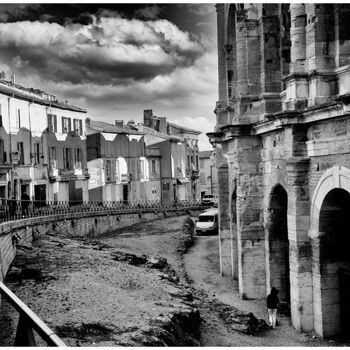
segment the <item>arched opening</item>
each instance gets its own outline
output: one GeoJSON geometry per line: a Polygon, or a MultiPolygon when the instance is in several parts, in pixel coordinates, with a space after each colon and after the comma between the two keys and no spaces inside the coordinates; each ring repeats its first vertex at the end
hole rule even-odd
{"type": "Polygon", "coordinates": [[[350,255],[349,251],[350,245],[350,236],[349,232],[350,222],[350,195],[345,189],[335,188],[328,192],[323,201],[321,206],[319,220],[320,242],[320,295],[323,320],[323,325],[324,336],[331,336],[342,333],[344,335],[349,334],[350,328],[350,255]]]}
{"type": "Polygon", "coordinates": [[[269,288],[274,287],[279,290],[279,299],[289,304],[290,300],[290,289],[289,266],[289,246],[287,222],[287,214],[288,200],[287,193],[281,185],[277,185],[273,190],[270,196],[270,200],[268,210],[268,221],[267,225],[268,233],[268,270],[270,275],[267,280],[270,282],[269,288]]]}
{"type": "Polygon", "coordinates": [[[232,238],[232,270],[233,278],[238,281],[238,256],[237,235],[237,218],[236,205],[237,197],[236,190],[236,186],[234,186],[234,189],[231,196],[231,211],[230,226],[232,238]]]}

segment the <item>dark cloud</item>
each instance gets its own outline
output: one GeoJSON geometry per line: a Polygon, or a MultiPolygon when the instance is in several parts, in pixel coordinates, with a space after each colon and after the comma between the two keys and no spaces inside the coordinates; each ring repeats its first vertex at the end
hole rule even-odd
{"type": "Polygon", "coordinates": [[[80,83],[125,84],[133,80],[147,81],[159,75],[169,74],[178,67],[186,67],[192,65],[204,52],[204,47],[188,33],[182,31],[175,25],[165,20],[146,22],[118,17],[97,17],[83,13],[79,23],[69,23],[64,26],[56,23],[38,22],[19,22],[0,24],[0,47],[3,63],[14,66],[18,72],[30,72],[39,74],[46,79],[56,81],[66,81],[76,84],[80,83]],[[85,24],[81,24],[82,18],[85,18],[85,24]]]}
{"type": "Polygon", "coordinates": [[[150,5],[136,10],[135,13],[135,15],[137,18],[149,20],[154,20],[159,19],[162,12],[162,8],[160,6],[156,5],[150,5]]]}

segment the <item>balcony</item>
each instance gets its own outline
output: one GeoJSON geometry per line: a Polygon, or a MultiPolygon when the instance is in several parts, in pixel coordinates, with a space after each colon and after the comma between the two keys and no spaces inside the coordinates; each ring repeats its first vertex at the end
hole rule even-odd
{"type": "Polygon", "coordinates": [[[191,179],[194,180],[199,178],[199,170],[191,170],[191,179]]]}

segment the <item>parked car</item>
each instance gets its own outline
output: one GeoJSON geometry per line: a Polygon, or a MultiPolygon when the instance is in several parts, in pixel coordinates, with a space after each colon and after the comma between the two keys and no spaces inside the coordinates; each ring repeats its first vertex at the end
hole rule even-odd
{"type": "Polygon", "coordinates": [[[201,213],[199,216],[195,226],[197,235],[199,235],[203,233],[212,234],[218,234],[218,209],[214,208],[213,209],[209,209],[201,213]]]}
{"type": "Polygon", "coordinates": [[[217,205],[218,203],[218,199],[217,195],[209,194],[202,196],[201,204],[204,205],[217,205]]]}

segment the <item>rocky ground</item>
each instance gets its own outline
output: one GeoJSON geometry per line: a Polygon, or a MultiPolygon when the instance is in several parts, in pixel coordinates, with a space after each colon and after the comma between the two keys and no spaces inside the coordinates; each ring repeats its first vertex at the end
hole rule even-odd
{"type": "MultiPolygon", "coordinates": [[[[175,217],[149,223],[138,224],[118,231],[95,240],[72,237],[66,232],[56,233],[42,237],[35,242],[32,247],[21,247],[6,280],[7,285],[52,328],[56,331],[69,346],[107,346],[118,345],[141,346],[146,345],[229,346],[319,346],[340,345],[334,342],[324,341],[312,334],[301,334],[292,329],[288,317],[280,317],[280,325],[277,330],[267,330],[264,304],[260,302],[241,300],[232,281],[222,278],[218,273],[218,247],[217,236],[195,237],[194,246],[184,255],[185,250],[191,243],[191,221],[182,227],[185,217],[175,217]]],[[[0,346],[12,346],[17,316],[6,303],[1,303],[0,346]]]]}

